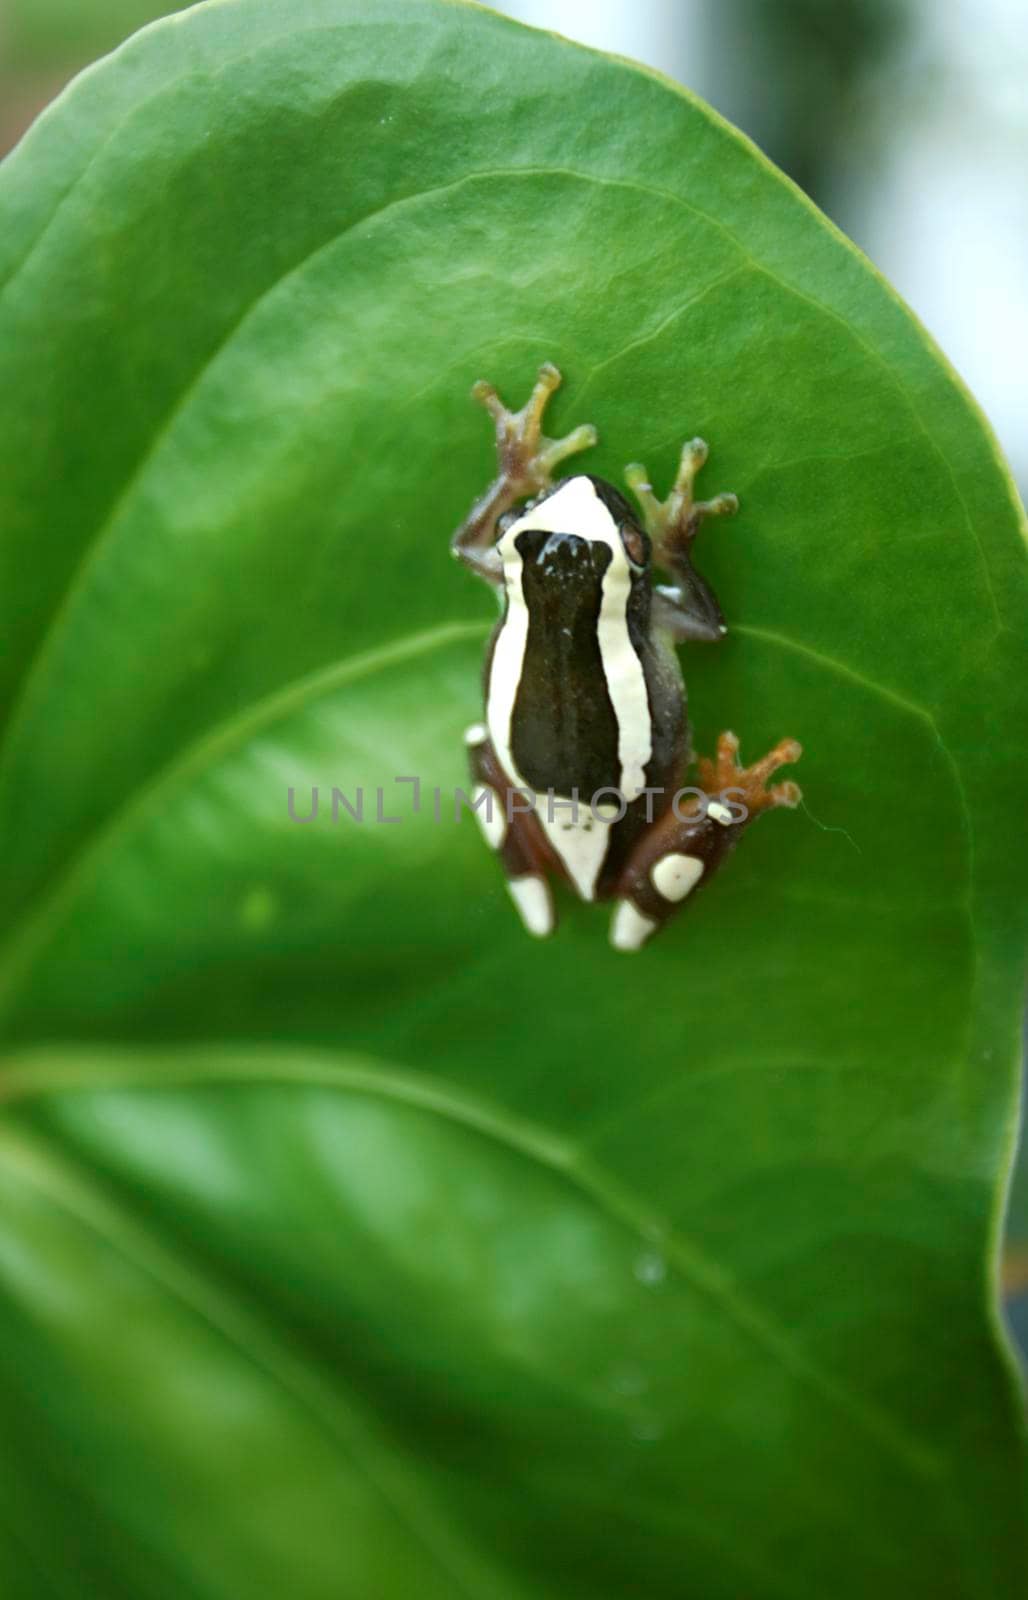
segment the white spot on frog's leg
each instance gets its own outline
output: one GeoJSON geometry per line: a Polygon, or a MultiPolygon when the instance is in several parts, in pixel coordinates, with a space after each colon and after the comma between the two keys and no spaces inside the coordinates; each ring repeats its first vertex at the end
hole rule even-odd
{"type": "Polygon", "coordinates": [[[508,880],[508,889],[520,914],[526,930],[535,937],[545,937],[554,930],[554,916],[550,891],[544,879],[534,874],[508,880]]]}
{"type": "Polygon", "coordinates": [[[630,900],[622,900],[617,904],[611,924],[610,941],[614,948],[621,951],[632,951],[640,949],[657,926],[657,921],[644,915],[630,900]]]}
{"type": "Polygon", "coordinates": [[[670,853],[656,862],[651,871],[651,879],[653,886],[662,897],[671,902],[679,902],[685,899],[698,882],[704,871],[704,863],[696,857],[679,853],[670,853]]]}
{"type": "Polygon", "coordinates": [[[464,733],[464,741],[466,746],[473,748],[480,746],[485,743],[488,737],[488,731],[485,725],[481,723],[476,723],[469,726],[464,733]]]}
{"type": "Polygon", "coordinates": [[[731,825],[735,819],[730,809],[719,802],[709,802],[707,806],[707,815],[723,826],[731,825]]]}
{"type": "Polygon", "coordinates": [[[474,814],[484,838],[492,849],[497,850],[501,847],[506,836],[507,824],[502,801],[496,791],[485,785],[479,785],[474,790],[472,800],[474,814]]]}

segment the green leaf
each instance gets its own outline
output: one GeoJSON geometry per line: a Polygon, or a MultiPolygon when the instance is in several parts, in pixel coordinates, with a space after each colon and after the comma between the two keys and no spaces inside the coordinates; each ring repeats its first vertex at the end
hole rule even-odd
{"type": "Polygon", "coordinates": [[[0,1568],[15,1597],[435,1597],[745,1600],[1011,1596],[1024,1590],[1025,1451],[1020,1399],[994,1311],[999,1204],[1012,1147],[1026,892],[1024,728],[1026,567],[1023,517],[986,425],[921,329],[863,259],[738,134],[662,79],[466,6],[422,0],[224,0],[155,26],[77,82],[0,170],[2,708],[0,1021],[8,1055],[0,1146],[4,1468],[0,1568]],[[587,466],[613,479],[635,457],[665,484],[684,436],[711,441],[706,487],[739,492],[742,515],[705,537],[702,559],[731,624],[725,645],[685,655],[698,747],[732,726],[751,756],[785,733],[801,738],[808,810],[763,820],[716,882],[639,958],[609,950],[604,910],[568,904],[553,942],[527,940],[470,820],[451,820],[492,601],[447,558],[447,535],[491,473],[488,429],[467,391],[483,375],[519,403],[543,358],[566,372],[553,431],[594,420],[602,441],[587,466]],[[309,827],[288,820],[286,792],[315,786],[325,807],[309,827]],[[331,786],[367,797],[365,822],[328,817],[331,786]]]}

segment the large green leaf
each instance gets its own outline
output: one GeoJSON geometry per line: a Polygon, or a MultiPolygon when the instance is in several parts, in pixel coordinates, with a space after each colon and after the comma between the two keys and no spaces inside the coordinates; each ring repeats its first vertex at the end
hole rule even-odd
{"type": "Polygon", "coordinates": [[[0,1556],[11,1595],[114,1600],[447,1597],[995,1597],[1024,1591],[1025,1454],[1018,1393],[996,1326],[993,1284],[1000,1198],[1013,1135],[1026,876],[1023,825],[1026,566],[1022,517],[985,425],[924,334],[863,260],[735,133],[664,81],[469,7],[407,0],[226,0],[154,26],[72,87],[0,171],[2,666],[0,1015],[9,1058],[0,1146],[4,1468],[0,1556]],[[447,534],[490,473],[488,431],[467,390],[483,374],[519,401],[543,358],[567,372],[553,427],[598,423],[597,471],[641,457],[664,482],[685,435],[710,439],[709,487],[739,492],[742,516],[708,536],[703,559],[732,624],[725,646],[686,658],[699,746],[730,725],[753,754],[786,732],[802,738],[808,811],[762,821],[721,877],[639,958],[613,953],[602,912],[570,904],[551,944],[524,937],[471,823],[413,813],[405,773],[449,793],[464,780],[461,727],[475,717],[490,598],[447,558],[447,534]],[[314,785],[366,791],[371,819],[296,826],[285,801],[314,785]],[[373,821],[375,786],[400,824],[373,821]]]}

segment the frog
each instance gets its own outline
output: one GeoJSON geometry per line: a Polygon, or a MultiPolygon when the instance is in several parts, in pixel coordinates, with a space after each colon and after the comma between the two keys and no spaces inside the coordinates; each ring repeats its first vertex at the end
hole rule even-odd
{"type": "Polygon", "coordinates": [[[471,391],[495,423],[497,474],[451,537],[451,554],[496,591],[501,613],[486,646],[482,682],[483,717],[464,733],[473,788],[469,801],[487,844],[499,858],[511,897],[528,935],[545,939],[558,926],[553,886],[561,882],[585,902],[613,902],[609,941],[618,952],[640,951],[716,873],[754,821],[768,811],[799,806],[803,795],[793,780],[769,782],[779,768],[799,761],[802,746],[788,736],[750,766],[740,765],[740,741],[732,731],[720,733],[713,758],[699,757],[697,784],[684,782],[694,759],[678,645],[722,642],[728,630],[716,593],[692,560],[695,541],[705,522],[736,513],[739,499],[729,492],[697,500],[694,483],[709,454],[702,438],[686,441],[669,495],[658,500],[643,464],[634,461],[623,472],[635,506],[612,483],[584,471],[554,477],[561,465],[597,443],[597,429],[585,423],[558,440],[542,433],[546,406],[563,379],[556,365],[545,362],[524,406],[508,410],[494,385],[481,379],[471,391]]]}

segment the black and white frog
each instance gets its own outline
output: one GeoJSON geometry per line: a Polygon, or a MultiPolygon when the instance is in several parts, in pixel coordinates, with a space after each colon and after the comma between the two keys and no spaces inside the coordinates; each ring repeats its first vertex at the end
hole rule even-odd
{"type": "Polygon", "coordinates": [[[641,465],[626,467],[626,482],[639,503],[638,515],[614,486],[585,472],[553,480],[557,465],[596,442],[596,430],[586,424],[559,441],[542,436],[544,408],[562,378],[555,366],[546,363],[524,408],[508,412],[491,384],[479,382],[472,393],[495,420],[499,472],[453,537],[452,552],[498,591],[502,612],[487,648],[484,673],[485,720],[466,731],[477,816],[488,844],[500,855],[512,896],[528,932],[542,938],[556,927],[551,879],[564,879],[585,901],[614,900],[610,939],[618,950],[638,950],[698,886],[709,879],[755,817],[769,808],[798,805],[801,791],[790,781],[767,787],[770,775],[802,754],[798,742],[786,738],[749,769],[739,766],[737,737],[722,733],[714,760],[699,760],[699,786],[686,787],[685,774],[692,757],[683,680],[674,646],[683,641],[718,641],[727,630],[714,592],[692,564],[692,545],[704,520],[736,511],[734,494],[699,503],[693,496],[694,477],[708,456],[702,439],[686,443],[673,489],[665,502],[656,498],[641,465]],[[670,584],[653,586],[654,566],[669,574],[670,584]]]}

